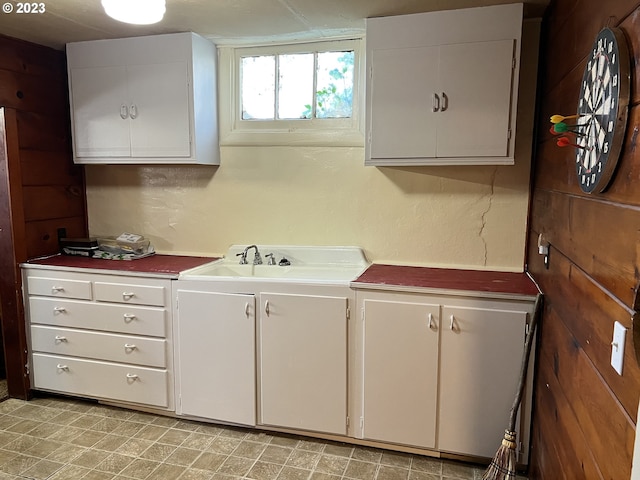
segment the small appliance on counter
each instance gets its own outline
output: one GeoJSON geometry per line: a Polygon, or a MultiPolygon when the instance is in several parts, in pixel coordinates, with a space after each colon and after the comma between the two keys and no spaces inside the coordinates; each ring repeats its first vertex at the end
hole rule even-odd
{"type": "Polygon", "coordinates": [[[155,250],[150,241],[141,235],[124,232],[117,237],[97,237],[98,248],[94,251],[92,256],[96,258],[116,260],[132,260],[146,257],[155,254],[155,250]]]}
{"type": "Polygon", "coordinates": [[[99,246],[96,238],[59,238],[59,244],[61,252],[66,255],[72,255],[90,257],[98,250],[99,246]]]}

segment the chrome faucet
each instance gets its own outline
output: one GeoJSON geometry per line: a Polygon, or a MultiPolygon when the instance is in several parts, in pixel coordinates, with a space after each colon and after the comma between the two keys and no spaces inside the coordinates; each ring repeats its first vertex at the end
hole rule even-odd
{"type": "Polygon", "coordinates": [[[255,253],[253,263],[253,265],[258,265],[263,263],[262,259],[257,246],[255,245],[251,245],[246,247],[242,253],[239,253],[235,255],[241,257],[240,262],[240,264],[248,264],[247,259],[247,255],[249,250],[253,248],[255,249],[255,253]]]}

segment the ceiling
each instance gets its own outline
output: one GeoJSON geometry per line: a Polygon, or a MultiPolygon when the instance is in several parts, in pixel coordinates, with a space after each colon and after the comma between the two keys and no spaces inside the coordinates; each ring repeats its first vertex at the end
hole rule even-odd
{"type": "MultiPolygon", "coordinates": [[[[190,31],[195,32],[219,44],[240,44],[340,37],[363,33],[365,28],[365,18],[499,4],[513,3],[513,0],[167,0],[167,11],[162,22],[154,25],[144,26],[127,25],[113,20],[105,15],[99,0],[42,0],[46,13],[19,14],[15,12],[16,1],[12,1],[14,13],[0,13],[0,33],[62,50],[66,42],[190,31]]],[[[526,0],[525,5],[525,17],[541,16],[549,0],[526,0]]]]}

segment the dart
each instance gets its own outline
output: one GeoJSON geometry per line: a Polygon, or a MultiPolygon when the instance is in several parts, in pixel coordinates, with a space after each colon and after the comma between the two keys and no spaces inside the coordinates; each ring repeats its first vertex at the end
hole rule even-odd
{"type": "Polygon", "coordinates": [[[581,125],[568,125],[564,122],[560,122],[555,124],[551,127],[552,133],[556,134],[565,133],[572,133],[579,136],[584,136],[584,133],[572,129],[569,127],[578,127],[581,125]]]}
{"type": "Polygon", "coordinates": [[[572,146],[583,149],[586,149],[586,147],[580,145],[575,143],[572,143],[570,139],[567,137],[560,137],[557,141],[557,145],[560,147],[572,146]]]}
{"type": "Polygon", "coordinates": [[[578,114],[576,115],[565,116],[557,114],[555,114],[550,117],[550,122],[556,124],[562,122],[567,119],[578,118],[580,118],[581,115],[578,114]]]}

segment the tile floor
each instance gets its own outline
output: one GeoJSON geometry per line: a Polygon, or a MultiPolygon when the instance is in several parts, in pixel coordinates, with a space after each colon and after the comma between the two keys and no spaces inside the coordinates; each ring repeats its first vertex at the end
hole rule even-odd
{"type": "Polygon", "coordinates": [[[153,415],[86,402],[55,397],[44,397],[27,402],[11,398],[0,403],[0,480],[36,479],[41,480],[153,480],[243,480],[425,480],[482,479],[483,467],[419,456],[288,435],[274,434],[248,429],[220,426],[153,415]]]}

